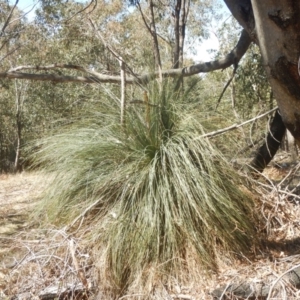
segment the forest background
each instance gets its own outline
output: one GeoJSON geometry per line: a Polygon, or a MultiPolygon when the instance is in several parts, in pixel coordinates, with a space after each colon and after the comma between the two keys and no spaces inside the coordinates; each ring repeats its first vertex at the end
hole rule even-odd
{"type": "MultiPolygon", "coordinates": [[[[276,102],[266,75],[261,55],[268,53],[258,41],[260,31],[253,33],[253,11],[250,0],[235,2],[243,29],[217,0],[82,1],[38,0],[27,13],[22,10],[21,1],[0,1],[0,90],[0,172],[27,174],[19,171],[42,170],[38,177],[48,183],[34,212],[33,220],[46,228],[56,228],[43,233],[43,239],[52,242],[59,235],[63,240],[51,255],[51,259],[40,263],[35,259],[22,260],[8,276],[5,293],[18,293],[24,284],[17,285],[19,279],[40,276],[34,291],[38,294],[48,288],[50,282],[55,282],[56,294],[62,293],[56,279],[61,277],[64,285],[79,286],[83,292],[103,294],[106,299],[138,294],[138,299],[160,299],[165,292],[174,293],[174,282],[189,283],[196,276],[203,281],[217,274],[221,266],[230,267],[232,262],[246,263],[257,258],[256,253],[263,253],[262,257],[269,257],[265,245],[277,236],[276,231],[284,223],[278,221],[277,211],[283,201],[272,182],[254,182],[251,159],[259,157],[258,165],[263,170],[276,152],[287,127],[297,139],[298,77],[296,60],[300,51],[291,46],[291,62],[287,63],[275,48],[274,52],[279,58],[268,78],[277,94],[276,102]],[[203,62],[200,48],[203,42],[211,39],[212,34],[218,42],[219,48],[210,50],[210,62],[203,62]],[[79,269],[76,259],[75,240],[77,249],[84,249],[83,264],[79,269]],[[269,183],[271,187],[270,199],[274,198],[274,189],[280,204],[266,200],[269,183]],[[61,254],[72,257],[52,263],[61,254]],[[256,149],[264,149],[260,156],[256,149]],[[46,280],[42,272],[50,274],[46,280]],[[96,270],[97,277],[89,270],[96,270]],[[287,102],[284,93],[290,95],[287,102]],[[289,74],[290,81],[283,74],[289,74]],[[281,106],[279,115],[277,105],[281,106]]],[[[291,28],[297,33],[298,22],[281,24],[271,11],[271,22],[284,31],[291,28]]],[[[37,249],[41,253],[51,247],[37,249]]],[[[235,4],[227,0],[228,7],[235,4]]]]}
{"type": "MultiPolygon", "coordinates": [[[[128,5],[127,1],[99,2],[90,16],[101,30],[101,39],[84,15],[80,12],[88,3],[56,1],[43,1],[26,14],[19,9],[20,1],[8,26],[2,35],[1,60],[3,69],[10,69],[16,66],[46,66],[50,64],[65,64],[69,63],[112,75],[121,73],[119,63],[111,49],[117,53],[136,74],[154,71],[152,61],[154,53],[151,36],[145,25],[138,9],[128,5]],[[32,13],[37,9],[35,18],[32,13]]],[[[109,90],[118,96],[120,92],[119,86],[112,84],[81,84],[25,81],[2,79],[1,88],[0,167],[1,171],[11,171],[23,168],[25,158],[21,148],[33,140],[44,136],[70,119],[78,117],[88,109],[96,109],[101,103],[101,97],[109,90]]],[[[201,115],[211,119],[212,129],[225,127],[237,122],[241,122],[273,108],[273,99],[264,74],[258,49],[253,45],[241,63],[233,82],[224,95],[217,110],[217,103],[225,85],[231,77],[232,69],[194,77],[199,81],[194,89],[193,101],[198,108],[201,115]]],[[[199,47],[203,41],[210,41],[212,33],[221,47],[211,50],[209,57],[217,59],[226,55],[236,44],[240,29],[239,25],[225,11],[218,1],[194,1],[191,5],[186,23],[186,33],[181,65],[189,65],[200,62],[195,58],[208,58],[199,47]]],[[[155,21],[157,26],[162,69],[168,69],[174,65],[175,31],[171,16],[175,3],[171,2],[156,9],[155,21]]],[[[236,146],[241,149],[260,138],[265,130],[265,125],[259,125],[256,121],[248,128],[238,130],[236,146]]],[[[137,87],[128,86],[127,93],[129,103],[136,99],[143,100],[137,87]]],[[[1,20],[3,25],[13,4],[2,1],[1,20]]],[[[232,152],[229,156],[237,152],[230,146],[232,152]]],[[[59,75],[61,71],[56,69],[54,73],[59,75]]],[[[70,76],[78,72],[69,71],[70,76]]],[[[186,85],[190,81],[195,79],[186,79],[186,85]]],[[[28,2],[21,4],[26,7],[28,2]]]]}

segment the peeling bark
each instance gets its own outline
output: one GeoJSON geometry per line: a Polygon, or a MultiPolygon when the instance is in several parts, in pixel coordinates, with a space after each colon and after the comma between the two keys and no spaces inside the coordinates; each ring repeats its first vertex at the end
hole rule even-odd
{"type": "Polygon", "coordinates": [[[298,64],[300,53],[300,0],[251,0],[224,0],[234,16],[239,22],[244,27],[259,45],[265,67],[271,87],[278,104],[282,119],[285,125],[296,139],[298,145],[300,145],[300,78],[298,68],[298,64]],[[255,25],[255,31],[253,37],[251,30],[253,26],[251,19],[247,18],[243,11],[251,11],[248,4],[252,5],[252,9],[255,25]]]}
{"type": "Polygon", "coordinates": [[[260,48],[271,86],[278,104],[283,121],[295,138],[298,144],[300,144],[300,78],[298,72],[298,61],[300,53],[300,2],[296,0],[283,1],[275,0],[260,1],[256,0],[252,2],[260,48]]]}

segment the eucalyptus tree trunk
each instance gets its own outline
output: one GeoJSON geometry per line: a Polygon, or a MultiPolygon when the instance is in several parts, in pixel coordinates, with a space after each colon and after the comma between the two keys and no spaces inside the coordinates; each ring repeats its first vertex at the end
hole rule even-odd
{"type": "MultiPolygon", "coordinates": [[[[183,51],[185,39],[185,31],[188,14],[190,5],[190,0],[177,0],[174,9],[174,28],[175,40],[173,52],[173,69],[178,69],[183,67],[183,51]]],[[[177,77],[176,89],[179,89],[183,87],[183,77],[181,76],[180,75],[178,79],[177,77]]]]}
{"type": "Polygon", "coordinates": [[[173,68],[175,69],[184,67],[183,66],[183,50],[185,38],[185,30],[188,14],[190,4],[190,0],[177,0],[174,9],[174,26],[175,40],[173,54],[173,68]]]}
{"type": "Polygon", "coordinates": [[[20,171],[20,155],[21,147],[22,129],[22,101],[21,96],[22,98],[21,91],[18,91],[17,87],[17,83],[16,85],[16,137],[17,135],[16,142],[16,152],[14,164],[14,170],[15,172],[20,171]]]}
{"type": "Polygon", "coordinates": [[[262,172],[272,159],[276,153],[280,146],[282,140],[286,131],[286,128],[280,115],[277,109],[272,121],[271,121],[267,137],[265,142],[256,152],[255,158],[251,161],[250,166],[259,172],[262,172]]]}
{"type": "Polygon", "coordinates": [[[265,143],[258,151],[251,165],[259,171],[262,171],[275,154],[281,142],[286,127],[294,137],[298,145],[300,145],[300,75],[298,71],[298,64],[300,53],[300,0],[224,0],[233,15],[249,35],[253,42],[259,46],[267,76],[272,89],[272,96],[274,95],[279,108],[279,113],[275,115],[271,128],[265,143]]]}
{"type": "Polygon", "coordinates": [[[162,74],[161,76],[162,70],[161,58],[160,56],[159,45],[157,35],[155,22],[154,9],[153,10],[154,5],[152,0],[150,0],[149,3],[149,7],[151,19],[150,28],[151,33],[153,42],[154,52],[155,62],[159,72],[160,76],[160,80],[162,81],[162,74]]]}
{"type": "Polygon", "coordinates": [[[300,0],[244,0],[224,0],[234,16],[250,35],[253,41],[259,45],[263,61],[274,96],[277,101],[281,117],[286,127],[292,134],[295,138],[298,145],[300,145],[300,77],[298,71],[298,64],[300,53],[300,0]]]}
{"type": "Polygon", "coordinates": [[[296,0],[292,1],[288,0],[283,1],[275,0],[255,0],[252,1],[258,41],[270,83],[279,107],[282,119],[286,126],[300,145],[300,77],[298,71],[298,62],[300,54],[300,1],[296,0]]]}

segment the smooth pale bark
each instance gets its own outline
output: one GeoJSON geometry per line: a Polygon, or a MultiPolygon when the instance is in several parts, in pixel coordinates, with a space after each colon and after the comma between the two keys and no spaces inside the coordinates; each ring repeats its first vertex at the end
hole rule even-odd
{"type": "Polygon", "coordinates": [[[293,136],[288,129],[286,133],[286,137],[288,149],[289,153],[290,151],[291,157],[291,162],[296,162],[297,158],[297,148],[295,142],[295,140],[293,136]]]}
{"type": "Polygon", "coordinates": [[[298,72],[298,62],[300,54],[300,0],[288,0],[284,1],[280,0],[252,0],[254,17],[256,25],[256,33],[264,63],[274,95],[277,100],[280,111],[283,121],[295,138],[300,146],[300,78],[298,72]]]}

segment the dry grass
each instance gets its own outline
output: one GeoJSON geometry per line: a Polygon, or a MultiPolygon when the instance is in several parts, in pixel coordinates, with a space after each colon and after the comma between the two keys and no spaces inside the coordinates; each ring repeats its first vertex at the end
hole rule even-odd
{"type": "Polygon", "coordinates": [[[3,293],[10,296],[17,295],[23,299],[31,299],[38,296],[43,299],[59,297],[61,298],[68,297],[72,299],[88,299],[92,294],[95,284],[92,278],[96,278],[95,271],[88,248],[84,247],[82,241],[75,238],[62,229],[50,229],[46,230],[36,229],[27,233],[24,232],[13,238],[14,244],[11,248],[17,248],[22,249],[22,256],[15,260],[14,264],[7,266],[8,271],[5,274],[5,288],[2,287],[3,293]]]}
{"type": "MultiPolygon", "coordinates": [[[[221,256],[217,258],[219,269],[217,273],[204,274],[200,269],[196,256],[191,249],[187,249],[186,256],[186,267],[181,276],[174,277],[169,276],[157,281],[155,286],[145,283],[142,291],[138,285],[133,285],[120,299],[190,299],[201,300],[212,299],[210,292],[219,287],[223,288],[234,282],[247,282],[251,284],[262,282],[272,284],[278,279],[289,269],[300,263],[300,222],[299,196],[288,189],[296,187],[285,184],[299,174],[298,165],[286,171],[288,171],[279,181],[261,177],[255,184],[258,195],[255,210],[262,212],[265,218],[264,229],[267,233],[266,247],[252,258],[248,259],[236,253],[234,260],[231,256],[221,256]]],[[[101,273],[106,271],[100,269],[102,253],[94,249],[87,238],[92,225],[92,219],[81,224],[79,219],[76,228],[54,229],[37,229],[25,227],[19,228],[20,232],[15,231],[8,235],[0,234],[1,241],[13,259],[9,264],[2,256],[0,270],[0,294],[5,299],[9,299],[14,295],[19,295],[21,299],[43,299],[43,295],[47,295],[54,300],[55,293],[68,299],[112,299],[113,289],[107,282],[101,281],[101,273]]],[[[36,174],[30,174],[26,174],[1,177],[1,217],[11,209],[22,209],[25,215],[25,208],[32,203],[32,199],[38,200],[37,188],[33,188],[35,182],[43,182],[43,178],[38,178],[36,174]]],[[[281,279],[278,284],[280,288],[279,293],[268,299],[299,299],[300,295],[299,291],[281,279]]],[[[149,276],[149,283],[159,270],[145,270],[149,276]]]]}
{"type": "Polygon", "coordinates": [[[24,230],[29,231],[33,224],[30,221],[29,216],[34,206],[40,199],[40,194],[46,182],[45,178],[43,178],[36,173],[23,173],[14,175],[2,174],[0,176],[0,259],[0,291],[6,287],[7,283],[5,278],[8,271],[8,267],[12,267],[16,261],[20,259],[23,254],[21,249],[15,244],[15,237],[19,232],[24,230]]]}
{"type": "MultiPolygon", "coordinates": [[[[20,230],[29,226],[29,222],[28,217],[29,213],[40,198],[40,194],[43,189],[45,182],[46,184],[45,178],[43,178],[36,173],[23,173],[19,174],[13,175],[4,174],[0,175],[0,236],[7,236],[12,235],[20,230]]],[[[3,250],[3,247],[0,251],[0,257],[3,250]]]]}

